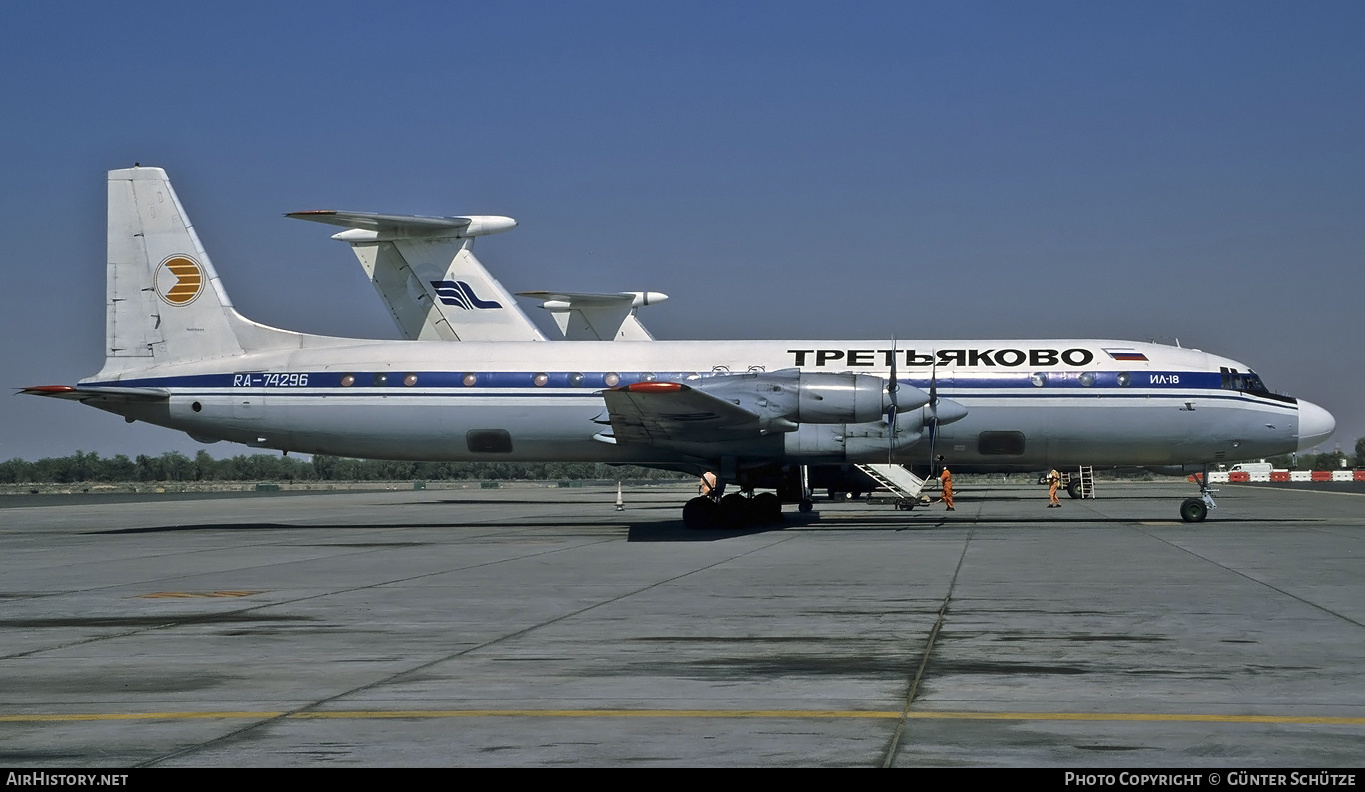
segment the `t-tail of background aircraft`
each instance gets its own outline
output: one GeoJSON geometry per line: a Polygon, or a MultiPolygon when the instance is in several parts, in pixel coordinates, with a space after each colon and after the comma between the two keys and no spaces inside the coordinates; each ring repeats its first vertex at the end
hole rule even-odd
{"type": "MultiPolygon", "coordinates": [[[[474,238],[515,228],[514,219],[500,216],[430,217],[319,210],[288,213],[287,217],[348,228],[332,237],[349,244],[404,337],[409,340],[498,341],[544,340],[544,336],[522,312],[500,282],[493,278],[472,252],[474,238]]],[[[657,292],[584,293],[536,291],[516,295],[540,300],[566,340],[639,341],[654,340],[635,315],[639,308],[667,300],[667,295],[657,292]]]]}
{"type": "MultiPolygon", "coordinates": [[[[927,462],[938,453],[957,471],[1031,471],[1080,464],[1115,466],[1195,466],[1260,458],[1318,444],[1336,426],[1329,413],[1307,402],[1270,392],[1244,364],[1194,350],[1128,341],[1051,339],[943,340],[656,341],[651,343],[504,341],[497,342],[385,341],[318,336],[270,328],[238,315],[162,169],[136,168],[110,171],[106,360],[99,373],[74,385],[28,387],[26,394],[77,400],[123,416],[187,432],[201,442],[225,440],[287,451],[408,460],[571,461],[635,464],[717,476],[715,495],[691,500],[683,512],[690,525],[774,518],[780,510],[780,495],[753,492],[767,487],[794,498],[807,498],[799,473],[806,465],[927,462]]],[[[506,294],[466,280],[449,295],[474,307],[506,299],[506,294]]],[[[1185,519],[1203,519],[1207,502],[1191,498],[1180,507],[1185,519]]],[[[427,218],[447,230],[453,222],[477,229],[476,218],[427,218]]]]}

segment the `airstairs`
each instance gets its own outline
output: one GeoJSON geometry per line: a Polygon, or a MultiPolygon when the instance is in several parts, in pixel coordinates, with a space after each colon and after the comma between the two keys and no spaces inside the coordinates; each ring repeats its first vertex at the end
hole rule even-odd
{"type": "Polygon", "coordinates": [[[1080,483],[1079,490],[1079,497],[1082,499],[1092,499],[1095,497],[1094,492],[1094,483],[1093,466],[1078,466],[1078,478],[1080,483]]]}
{"type": "Polygon", "coordinates": [[[856,467],[890,492],[895,496],[895,502],[898,509],[907,510],[911,509],[918,503],[925,480],[915,475],[903,466],[898,464],[861,464],[856,467]]]}

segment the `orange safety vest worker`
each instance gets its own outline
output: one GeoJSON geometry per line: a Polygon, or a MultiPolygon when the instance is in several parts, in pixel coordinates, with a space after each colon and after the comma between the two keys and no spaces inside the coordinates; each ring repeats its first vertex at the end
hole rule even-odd
{"type": "Polygon", "coordinates": [[[1051,469],[1048,475],[1050,503],[1047,508],[1060,507],[1060,503],[1057,496],[1057,491],[1060,484],[1060,474],[1055,469],[1051,469]]]}
{"type": "Polygon", "coordinates": [[[950,471],[945,466],[939,477],[942,483],[942,499],[946,506],[946,510],[954,510],[952,483],[952,479],[950,471]]]}

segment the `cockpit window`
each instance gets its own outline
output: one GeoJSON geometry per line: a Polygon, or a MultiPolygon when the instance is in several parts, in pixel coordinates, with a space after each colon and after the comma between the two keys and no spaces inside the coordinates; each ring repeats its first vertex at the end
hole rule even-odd
{"type": "Polygon", "coordinates": [[[1269,392],[1258,375],[1253,372],[1240,372],[1236,369],[1220,367],[1221,387],[1225,389],[1257,393],[1265,393],[1269,392]]]}

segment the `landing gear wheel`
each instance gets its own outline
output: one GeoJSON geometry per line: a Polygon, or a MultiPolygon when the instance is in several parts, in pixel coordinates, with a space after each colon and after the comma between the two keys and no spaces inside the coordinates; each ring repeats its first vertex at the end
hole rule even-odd
{"type": "Polygon", "coordinates": [[[808,499],[803,499],[799,502],[798,507],[799,512],[804,513],[808,513],[812,511],[814,506],[813,500],[808,499]]]}
{"type": "Polygon", "coordinates": [[[719,509],[715,501],[705,497],[698,497],[688,500],[683,509],[683,520],[688,529],[699,530],[704,530],[716,527],[719,509]]]}
{"type": "Polygon", "coordinates": [[[1196,498],[1187,498],[1182,503],[1180,507],[1180,515],[1182,520],[1186,522],[1202,522],[1207,516],[1208,508],[1202,499],[1196,498]]]}
{"type": "Polygon", "coordinates": [[[750,499],[739,493],[732,493],[723,497],[719,504],[719,516],[721,524],[725,527],[733,529],[743,529],[753,522],[753,511],[750,499]]]}
{"type": "Polygon", "coordinates": [[[1067,483],[1066,489],[1068,496],[1073,499],[1080,499],[1082,496],[1082,483],[1080,479],[1076,478],[1067,483]]]}
{"type": "Polygon", "coordinates": [[[750,505],[757,523],[772,523],[782,521],[781,500],[775,493],[765,492],[754,496],[750,505]]]}
{"type": "Polygon", "coordinates": [[[896,501],[896,508],[899,510],[913,510],[915,504],[915,500],[903,498],[896,501]]]}

